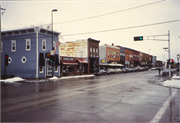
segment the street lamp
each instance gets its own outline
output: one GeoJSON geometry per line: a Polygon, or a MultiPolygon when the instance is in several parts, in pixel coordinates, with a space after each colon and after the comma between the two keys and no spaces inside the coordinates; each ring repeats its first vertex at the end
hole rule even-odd
{"type": "MultiPolygon", "coordinates": [[[[148,65],[149,63],[150,65],[149,56],[149,51],[152,49],[149,49],[148,52],[148,65]]],[[[148,66],[149,69],[149,65],[148,66]]]]}
{"type": "Polygon", "coordinates": [[[53,29],[53,12],[57,12],[58,10],[57,9],[53,9],[52,12],[52,50],[54,50],[53,45],[53,34],[54,36],[53,29]]]}

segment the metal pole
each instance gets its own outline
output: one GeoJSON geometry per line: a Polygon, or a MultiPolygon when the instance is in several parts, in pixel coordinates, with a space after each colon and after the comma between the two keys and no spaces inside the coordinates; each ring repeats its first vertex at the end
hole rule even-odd
{"type": "MultiPolygon", "coordinates": [[[[168,29],[168,46],[169,52],[168,50],[169,56],[169,61],[170,59],[170,31],[168,29]]],[[[169,62],[169,77],[171,77],[171,64],[169,62]]]]}
{"type": "MultiPolygon", "coordinates": [[[[2,47],[2,43],[1,43],[1,6],[0,6],[0,48],[2,47]]],[[[0,51],[0,80],[1,80],[1,70],[3,70],[1,69],[1,51],[0,51]]],[[[1,50],[1,49],[0,49],[1,50]]]]}
{"type": "Polygon", "coordinates": [[[52,51],[53,49],[53,10],[52,12],[52,51]]]}

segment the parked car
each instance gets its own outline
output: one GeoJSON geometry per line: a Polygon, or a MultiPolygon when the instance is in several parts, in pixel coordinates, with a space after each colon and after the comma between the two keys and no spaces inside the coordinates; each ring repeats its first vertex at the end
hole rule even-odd
{"type": "Polygon", "coordinates": [[[107,69],[107,74],[111,74],[115,73],[114,69],[110,68],[107,69]]]}
{"type": "Polygon", "coordinates": [[[137,68],[138,67],[133,67],[135,68],[132,68],[134,72],[138,71],[137,68]]]}
{"type": "Polygon", "coordinates": [[[148,70],[148,67],[144,67],[144,70],[148,70]]]}
{"type": "Polygon", "coordinates": [[[130,71],[128,72],[133,72],[133,69],[131,68],[126,68],[130,71]]]}
{"type": "Polygon", "coordinates": [[[158,68],[154,67],[149,70],[158,70],[156,69],[158,68]]]}
{"type": "Polygon", "coordinates": [[[136,71],[142,71],[142,68],[140,67],[136,67],[136,71]]]}
{"type": "MultiPolygon", "coordinates": [[[[163,69],[162,76],[169,76],[169,69],[165,69],[164,71],[163,69]]],[[[173,73],[171,70],[171,78],[173,74],[173,73]]]]}
{"type": "Polygon", "coordinates": [[[126,68],[122,68],[122,72],[125,73],[126,73],[130,71],[126,68]]]}
{"type": "Polygon", "coordinates": [[[114,69],[115,73],[122,73],[122,70],[120,68],[116,68],[114,69]]]}
{"type": "Polygon", "coordinates": [[[106,75],[107,73],[108,72],[104,70],[100,70],[96,72],[94,72],[94,75],[106,75]]]}

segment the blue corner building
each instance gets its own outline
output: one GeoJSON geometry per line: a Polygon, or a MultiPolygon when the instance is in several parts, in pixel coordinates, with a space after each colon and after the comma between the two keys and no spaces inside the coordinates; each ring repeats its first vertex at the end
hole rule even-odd
{"type": "Polygon", "coordinates": [[[52,33],[52,31],[43,28],[37,27],[33,27],[31,28],[19,29],[6,31],[2,31],[1,33],[2,39],[1,38],[2,43],[1,52],[1,71],[2,75],[13,75],[24,78],[44,78],[54,76],[60,76],[59,61],[59,37],[60,33],[58,32],[54,32],[53,30],[53,34],[52,33]],[[53,46],[55,53],[55,60],[52,67],[51,62],[50,64],[49,54],[52,49],[52,35],[53,35],[53,42],[53,46]],[[8,66],[5,66],[5,55],[9,55],[8,62],[8,66]]]}

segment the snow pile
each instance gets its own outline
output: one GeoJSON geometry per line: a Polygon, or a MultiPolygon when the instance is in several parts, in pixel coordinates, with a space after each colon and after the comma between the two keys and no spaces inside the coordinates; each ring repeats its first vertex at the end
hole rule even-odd
{"type": "Polygon", "coordinates": [[[174,76],[173,75],[172,80],[168,80],[163,83],[163,86],[168,86],[169,88],[169,86],[177,88],[180,88],[180,79],[179,81],[180,76],[174,76]]]}
{"type": "Polygon", "coordinates": [[[26,80],[19,77],[15,77],[13,78],[6,79],[4,80],[0,80],[0,82],[11,83],[18,81],[22,81],[26,80]]]}
{"type": "Polygon", "coordinates": [[[58,77],[54,76],[51,78],[48,79],[51,80],[55,80],[60,79],[58,77]]]}
{"type": "Polygon", "coordinates": [[[95,75],[80,75],[78,76],[71,76],[65,77],[61,77],[61,79],[65,79],[74,78],[86,77],[90,77],[95,75]]]}

